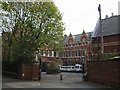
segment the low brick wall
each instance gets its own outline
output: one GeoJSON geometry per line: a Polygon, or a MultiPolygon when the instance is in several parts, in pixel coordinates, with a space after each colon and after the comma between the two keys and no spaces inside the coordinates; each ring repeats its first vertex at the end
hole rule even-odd
{"type": "Polygon", "coordinates": [[[107,60],[105,61],[88,61],[87,63],[87,67],[88,79],[91,81],[100,83],[108,85],[115,87],[120,87],[120,60],[107,60]]]}

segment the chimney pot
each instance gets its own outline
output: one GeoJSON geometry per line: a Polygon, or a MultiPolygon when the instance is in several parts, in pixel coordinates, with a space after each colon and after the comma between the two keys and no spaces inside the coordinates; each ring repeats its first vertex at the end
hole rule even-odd
{"type": "Polygon", "coordinates": [[[66,34],[63,36],[66,37],[68,35],[66,34]]]}
{"type": "Polygon", "coordinates": [[[112,14],[113,17],[114,15],[114,13],[110,13],[112,14]]]}
{"type": "Polygon", "coordinates": [[[106,18],[108,18],[108,15],[106,15],[106,18]]]}

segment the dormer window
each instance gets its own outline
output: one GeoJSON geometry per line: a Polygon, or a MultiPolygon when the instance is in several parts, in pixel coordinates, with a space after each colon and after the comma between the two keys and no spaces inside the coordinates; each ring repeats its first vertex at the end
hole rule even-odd
{"type": "Polygon", "coordinates": [[[86,45],[86,38],[83,38],[82,41],[82,45],[86,45]]]}
{"type": "Polygon", "coordinates": [[[83,37],[82,42],[86,42],[86,39],[84,38],[83,37]]]}
{"type": "Polygon", "coordinates": [[[70,45],[72,42],[71,38],[69,41],[70,45]]]}

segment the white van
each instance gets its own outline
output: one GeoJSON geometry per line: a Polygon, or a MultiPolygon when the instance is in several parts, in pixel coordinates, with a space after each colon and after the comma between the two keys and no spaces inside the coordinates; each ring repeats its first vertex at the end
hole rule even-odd
{"type": "Polygon", "coordinates": [[[67,66],[66,70],[69,71],[74,71],[75,70],[75,66],[67,66]]]}
{"type": "Polygon", "coordinates": [[[81,64],[76,64],[75,67],[75,72],[82,72],[82,68],[83,69],[81,64]]]}
{"type": "Polygon", "coordinates": [[[60,66],[60,70],[62,71],[66,71],[70,72],[71,71],[75,71],[75,66],[60,66]]]}
{"type": "Polygon", "coordinates": [[[66,66],[60,66],[60,70],[62,71],[66,71],[66,66]]]}

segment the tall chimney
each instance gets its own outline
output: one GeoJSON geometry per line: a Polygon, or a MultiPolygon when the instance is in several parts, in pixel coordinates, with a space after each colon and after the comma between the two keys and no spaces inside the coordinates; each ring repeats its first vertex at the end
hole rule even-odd
{"type": "Polygon", "coordinates": [[[112,16],[114,16],[114,13],[111,13],[112,16]]]}
{"type": "Polygon", "coordinates": [[[108,16],[107,14],[105,18],[108,18],[108,16]]]}
{"type": "Polygon", "coordinates": [[[65,34],[64,37],[64,39],[68,36],[65,34]]]}

